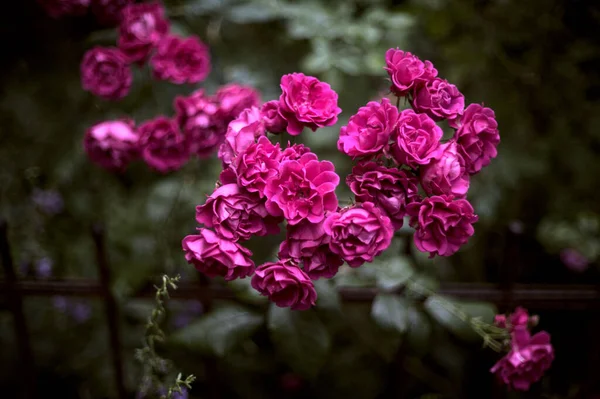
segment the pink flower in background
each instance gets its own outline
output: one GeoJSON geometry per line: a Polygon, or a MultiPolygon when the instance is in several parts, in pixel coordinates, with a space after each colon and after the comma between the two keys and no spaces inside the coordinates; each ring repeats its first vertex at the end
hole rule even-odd
{"type": "Polygon", "coordinates": [[[360,108],[356,114],[350,117],[347,125],[341,128],[337,146],[340,151],[354,158],[372,156],[380,154],[387,148],[390,138],[396,127],[399,115],[398,109],[388,101],[385,97],[381,102],[371,101],[367,105],[360,108]]]}
{"type": "Polygon", "coordinates": [[[132,82],[132,75],[130,67],[124,55],[118,49],[114,48],[95,47],[86,52],[81,63],[81,80],[83,89],[105,99],[112,100],[117,100],[126,96],[130,89],[132,82]]]}
{"type": "Polygon", "coordinates": [[[282,260],[276,263],[265,263],[256,268],[255,273],[251,281],[252,287],[280,307],[289,307],[294,310],[307,310],[315,304],[317,295],[313,284],[309,277],[292,261],[288,260],[282,260]]]}
{"type": "Polygon", "coordinates": [[[384,68],[388,73],[392,82],[391,90],[398,96],[403,96],[407,94],[415,88],[423,85],[437,76],[437,71],[430,61],[422,61],[416,56],[411,53],[398,49],[388,49],[385,56],[386,62],[386,67],[384,68]]]}
{"type": "Polygon", "coordinates": [[[478,104],[470,104],[466,109],[463,116],[460,119],[460,125],[456,133],[456,139],[459,151],[466,163],[468,173],[475,174],[490,163],[492,159],[497,156],[497,147],[500,141],[497,123],[493,109],[485,108],[478,104]]]}
{"type": "Polygon", "coordinates": [[[216,235],[213,231],[206,229],[199,229],[197,235],[190,235],[185,237],[182,242],[182,247],[185,253],[186,260],[195,266],[197,270],[205,274],[209,277],[214,277],[221,276],[227,281],[250,276],[254,271],[255,265],[251,258],[252,252],[235,242],[230,241],[216,235]]]}
{"type": "Polygon", "coordinates": [[[394,232],[390,219],[380,209],[370,202],[365,202],[342,210],[329,215],[324,223],[324,230],[332,238],[329,245],[332,252],[339,255],[352,267],[358,267],[367,262],[372,262],[375,257],[379,255],[390,246],[394,232]]]}
{"type": "Polygon", "coordinates": [[[269,213],[275,216],[283,215],[287,220],[289,224],[296,224],[305,219],[313,223],[318,223],[322,221],[326,211],[334,211],[339,207],[335,190],[339,182],[339,177],[335,172],[335,166],[330,161],[319,161],[315,153],[305,153],[297,160],[284,160],[279,167],[279,174],[267,182],[264,193],[267,198],[266,206],[269,213]]]}
{"type": "Polygon", "coordinates": [[[506,328],[507,326],[507,319],[506,315],[502,314],[496,314],[494,318],[494,325],[495,325],[500,328],[506,328]]]}
{"type": "Polygon", "coordinates": [[[174,35],[167,35],[158,42],[156,52],[150,61],[154,77],[160,80],[167,80],[176,84],[191,84],[203,81],[208,75],[211,69],[209,49],[197,36],[191,36],[184,38],[174,35]]]}
{"type": "Polygon", "coordinates": [[[256,194],[250,193],[236,184],[226,184],[216,189],[208,198],[205,204],[196,208],[196,220],[207,227],[213,227],[219,236],[232,241],[247,240],[254,236],[264,236],[268,234],[275,234],[279,232],[278,224],[279,220],[268,215],[263,201],[256,194]]]}
{"type": "Polygon", "coordinates": [[[417,90],[412,100],[412,105],[415,110],[420,113],[426,113],[432,118],[437,121],[444,119],[453,121],[458,117],[463,114],[465,104],[464,97],[454,84],[450,84],[446,79],[436,78],[429,82],[421,88],[417,90]]]}
{"type": "Polygon", "coordinates": [[[262,198],[265,196],[265,188],[268,182],[274,179],[278,174],[281,152],[279,144],[273,145],[267,137],[263,136],[258,139],[257,143],[250,145],[245,151],[235,158],[232,168],[237,176],[237,181],[240,186],[245,187],[248,191],[256,193],[262,198]]]}
{"type": "Polygon", "coordinates": [[[501,381],[512,388],[518,391],[525,391],[529,390],[531,384],[540,380],[545,371],[549,369],[554,359],[554,350],[550,341],[550,336],[547,332],[543,331],[531,336],[529,332],[525,326],[518,326],[511,334],[512,339],[510,352],[493,366],[490,371],[498,376],[501,381]]]}
{"type": "Polygon", "coordinates": [[[283,133],[287,128],[287,121],[280,115],[279,110],[279,101],[273,100],[262,105],[261,110],[261,114],[267,131],[276,134],[283,133]]]}
{"type": "Polygon", "coordinates": [[[219,112],[222,119],[227,123],[236,118],[247,108],[254,107],[260,107],[260,95],[254,88],[238,84],[232,83],[220,87],[215,94],[216,101],[219,105],[219,112]]]}
{"type": "Polygon", "coordinates": [[[404,217],[406,213],[406,204],[410,203],[419,198],[418,189],[418,180],[413,176],[409,175],[406,171],[395,168],[389,168],[374,162],[359,162],[352,170],[351,174],[347,176],[346,181],[347,184],[356,197],[356,202],[372,202],[382,210],[390,219],[395,230],[397,230],[402,227],[404,217]]]}
{"type": "Polygon", "coordinates": [[[86,14],[90,5],[90,0],[36,0],[45,10],[47,14],[53,18],[59,18],[63,16],[78,16],[86,14]]]}
{"type": "Polygon", "coordinates": [[[139,137],[135,130],[133,121],[114,120],[98,123],[87,130],[84,140],[84,147],[87,154],[92,161],[106,169],[119,171],[125,169],[128,164],[139,156],[139,137]]]}
{"type": "Polygon", "coordinates": [[[393,139],[394,142],[391,149],[392,155],[400,165],[404,164],[414,168],[420,165],[427,165],[437,155],[437,151],[440,145],[440,141],[443,135],[443,131],[430,117],[425,114],[418,114],[409,109],[401,112],[398,122],[398,128],[393,139]]]}
{"type": "Polygon", "coordinates": [[[160,116],[152,120],[146,122],[139,126],[138,130],[140,137],[142,152],[142,157],[147,164],[154,169],[162,173],[165,173],[179,169],[188,161],[190,156],[189,147],[189,142],[186,138],[179,130],[175,121],[164,116],[160,116]]]}
{"type": "Polygon", "coordinates": [[[136,62],[141,63],[145,62],[156,45],[169,31],[169,23],[164,14],[164,8],[158,3],[144,3],[140,4],[133,4],[125,7],[122,13],[123,17],[119,29],[119,34],[118,45],[120,49],[127,58],[129,62],[136,62]]]}
{"type": "Polygon", "coordinates": [[[245,110],[234,120],[230,122],[224,140],[219,149],[218,156],[222,161],[224,165],[230,164],[237,155],[244,151],[260,137],[265,135],[265,128],[261,117],[260,110],[256,107],[252,107],[245,110]]]}
{"type": "Polygon", "coordinates": [[[478,219],[470,203],[464,199],[453,200],[450,195],[426,197],[422,201],[407,205],[407,214],[411,216],[410,225],[415,228],[414,239],[415,244],[421,252],[429,252],[431,258],[435,255],[444,256],[449,256],[457,252],[468,240],[474,233],[473,225],[478,219]]]}
{"type": "Polygon", "coordinates": [[[428,195],[452,195],[456,198],[461,198],[465,197],[469,188],[470,180],[465,167],[465,163],[463,158],[458,152],[456,142],[448,142],[440,147],[438,151],[440,154],[427,165],[423,166],[420,172],[420,179],[422,187],[428,195]]]}
{"type": "Polygon", "coordinates": [[[218,114],[219,109],[216,101],[213,97],[206,95],[202,89],[196,91],[187,97],[177,96],[174,102],[174,107],[176,111],[176,119],[180,128],[188,138],[190,143],[190,151],[202,158],[208,157],[215,151],[216,151],[224,139],[227,127],[218,114]]]}
{"type": "Polygon", "coordinates": [[[312,223],[306,220],[294,225],[288,225],[287,228],[286,240],[281,243],[279,255],[280,259],[290,258],[298,263],[302,263],[304,267],[304,271],[311,279],[315,280],[322,277],[327,278],[333,277],[337,272],[343,261],[339,256],[331,252],[329,248],[330,237],[324,232],[323,223],[312,223]]]}
{"type": "Polygon", "coordinates": [[[568,248],[560,251],[560,258],[564,265],[565,265],[571,270],[577,272],[584,272],[588,267],[590,263],[590,260],[578,251],[572,248],[568,248]]]}
{"type": "Polygon", "coordinates": [[[123,9],[134,2],[134,0],[91,0],[91,9],[97,20],[101,25],[113,26],[120,23],[123,9]]]}
{"type": "Polygon", "coordinates": [[[337,93],[331,89],[330,85],[311,76],[307,76],[301,73],[294,73],[282,76],[280,84],[282,91],[279,101],[279,111],[281,116],[288,122],[287,131],[290,135],[299,135],[305,126],[315,132],[317,128],[334,125],[336,123],[341,110],[337,105],[338,99],[337,93]]]}

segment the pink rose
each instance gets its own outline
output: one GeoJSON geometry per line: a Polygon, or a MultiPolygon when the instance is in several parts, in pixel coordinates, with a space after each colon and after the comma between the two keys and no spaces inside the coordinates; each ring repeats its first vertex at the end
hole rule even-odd
{"type": "Polygon", "coordinates": [[[403,96],[409,93],[414,87],[420,87],[437,76],[437,71],[429,60],[424,62],[410,52],[406,52],[399,49],[389,49],[386,53],[386,65],[385,69],[388,73],[392,82],[391,90],[398,96],[403,96]]]}
{"type": "Polygon", "coordinates": [[[53,18],[58,18],[64,16],[78,16],[86,14],[87,11],[90,4],[90,0],[37,0],[40,5],[44,8],[47,14],[53,18]]]}
{"type": "Polygon", "coordinates": [[[435,78],[419,89],[416,92],[412,100],[412,105],[415,110],[420,113],[426,113],[432,118],[437,121],[444,119],[452,121],[464,113],[464,97],[455,86],[444,79],[439,78],[435,78]]]}
{"type": "Polygon", "coordinates": [[[497,156],[497,147],[500,141],[497,123],[493,109],[485,108],[478,104],[470,104],[460,119],[460,126],[455,134],[459,152],[463,157],[466,163],[468,173],[475,174],[490,163],[492,159],[497,156]]]}
{"type": "Polygon", "coordinates": [[[358,112],[349,119],[348,124],[340,129],[340,134],[337,146],[338,150],[354,158],[377,155],[383,152],[387,147],[392,133],[395,130],[399,115],[397,108],[390,103],[389,99],[383,98],[380,103],[375,101],[369,102],[366,106],[359,108],[358,112]]]}
{"type": "Polygon", "coordinates": [[[265,195],[265,188],[268,182],[274,179],[278,174],[279,162],[280,164],[281,151],[278,143],[274,145],[264,136],[258,138],[257,143],[252,144],[242,153],[236,157],[232,165],[237,177],[237,181],[240,186],[244,187],[250,192],[256,192],[262,199],[265,195]]]}
{"type": "Polygon", "coordinates": [[[517,307],[514,312],[510,315],[510,323],[513,328],[519,326],[523,326],[527,327],[530,318],[527,310],[521,307],[517,307]]]}
{"type": "Polygon", "coordinates": [[[452,195],[456,198],[461,198],[465,197],[469,188],[469,176],[466,171],[464,159],[457,151],[457,146],[455,142],[448,142],[439,148],[439,155],[427,165],[423,166],[420,172],[420,179],[422,187],[428,195],[441,195],[445,194],[452,195]]]}
{"type": "Polygon", "coordinates": [[[335,190],[339,182],[339,177],[335,172],[335,166],[330,161],[319,161],[315,153],[305,153],[297,160],[284,160],[279,167],[279,174],[268,181],[265,188],[265,195],[267,199],[266,206],[269,213],[275,216],[283,215],[291,225],[296,224],[305,219],[313,223],[320,223],[324,218],[325,212],[337,210],[338,204],[335,190]]]}
{"type": "Polygon", "coordinates": [[[410,203],[419,198],[418,189],[418,180],[413,176],[409,175],[406,171],[395,168],[388,168],[373,162],[361,162],[352,168],[352,173],[347,176],[346,183],[355,195],[357,202],[371,202],[381,208],[390,219],[395,230],[397,230],[402,227],[404,217],[406,213],[406,204],[410,203]]]}
{"type": "Polygon", "coordinates": [[[411,110],[405,110],[401,112],[398,122],[398,129],[393,138],[394,142],[391,149],[393,156],[400,165],[404,164],[414,168],[419,166],[428,164],[437,153],[443,133],[442,129],[426,114],[418,114],[411,110]]]}
{"type": "Polygon", "coordinates": [[[525,391],[529,390],[531,384],[540,380],[545,371],[549,369],[554,359],[554,350],[550,342],[550,336],[547,332],[543,331],[531,336],[527,328],[523,326],[519,326],[511,333],[512,339],[511,343],[512,347],[509,353],[494,365],[490,371],[498,376],[505,384],[518,391],[525,391]]]}
{"type": "Polygon", "coordinates": [[[130,4],[132,4],[134,0],[91,0],[91,9],[97,20],[101,25],[113,26],[117,24],[121,21],[123,9],[130,4]]]}
{"type": "Polygon", "coordinates": [[[267,131],[276,134],[286,131],[287,125],[287,121],[280,115],[279,110],[279,101],[274,100],[264,103],[261,109],[261,114],[267,131]]]}
{"type": "Polygon", "coordinates": [[[198,235],[190,235],[185,237],[182,242],[182,246],[184,251],[187,262],[193,264],[197,270],[210,277],[222,276],[227,281],[250,276],[254,271],[255,265],[251,258],[252,254],[251,251],[235,242],[230,241],[216,235],[213,231],[206,229],[198,229],[198,235]]]}
{"type": "Polygon", "coordinates": [[[341,111],[337,104],[338,96],[336,92],[332,90],[329,84],[320,81],[316,78],[311,76],[306,76],[301,73],[294,73],[282,76],[280,84],[282,91],[279,101],[279,111],[281,116],[288,122],[287,131],[290,135],[298,136],[300,133],[305,126],[315,132],[317,128],[334,125],[337,121],[338,115],[341,111]]]}
{"type": "Polygon", "coordinates": [[[81,65],[81,80],[83,89],[105,99],[112,100],[117,100],[126,96],[130,89],[132,82],[132,75],[130,67],[124,55],[117,48],[111,48],[95,47],[85,53],[81,65]]]}
{"type": "Polygon", "coordinates": [[[332,278],[337,272],[343,261],[339,256],[331,252],[329,248],[330,236],[326,234],[322,223],[312,223],[305,220],[295,225],[288,225],[287,228],[286,240],[281,243],[279,255],[280,259],[291,258],[296,262],[303,264],[303,269],[310,278],[314,280],[321,278],[332,278]]]}
{"type": "Polygon", "coordinates": [[[200,88],[188,97],[177,96],[174,102],[174,107],[176,111],[176,119],[180,128],[189,139],[191,147],[190,151],[202,158],[210,156],[220,145],[223,141],[225,136],[227,127],[218,114],[219,109],[216,100],[212,97],[205,95],[204,91],[200,88]]]}
{"type": "Polygon", "coordinates": [[[275,234],[279,232],[278,224],[279,220],[268,215],[263,201],[255,194],[250,193],[236,184],[226,184],[216,189],[208,198],[205,204],[196,208],[196,220],[207,227],[214,228],[219,236],[232,241],[247,240],[254,236],[264,236],[268,234],[275,234]]]}
{"type": "Polygon", "coordinates": [[[211,70],[209,48],[195,36],[191,36],[184,38],[174,35],[167,35],[158,42],[156,54],[151,58],[150,62],[153,72],[154,77],[160,80],[167,80],[175,84],[196,83],[203,81],[208,75],[211,70]]]}
{"type": "Polygon", "coordinates": [[[169,31],[169,23],[164,14],[164,8],[158,3],[144,3],[140,4],[132,4],[124,8],[119,29],[119,33],[118,46],[129,62],[136,62],[143,63],[148,57],[155,46],[169,31]]]}
{"type": "Polygon", "coordinates": [[[390,246],[394,232],[390,219],[377,207],[372,202],[364,202],[342,210],[328,216],[323,225],[325,231],[331,238],[329,245],[332,252],[339,255],[352,267],[358,267],[367,262],[372,262],[375,257],[379,255],[390,246]]]}
{"type": "Polygon", "coordinates": [[[410,225],[415,228],[414,241],[418,249],[422,252],[429,252],[431,258],[435,255],[444,256],[449,256],[458,251],[461,246],[465,244],[474,232],[473,224],[478,220],[470,203],[465,199],[453,200],[451,196],[442,195],[425,198],[420,202],[409,204],[406,212],[411,216],[410,225]]]}
{"type": "Polygon", "coordinates": [[[139,156],[139,138],[135,130],[133,121],[118,121],[107,121],[96,124],[87,130],[84,140],[84,147],[87,154],[91,160],[104,168],[111,170],[123,170],[133,160],[139,156]]]}
{"type": "Polygon", "coordinates": [[[147,164],[154,169],[162,173],[165,173],[179,169],[188,161],[190,155],[189,148],[189,143],[185,136],[180,132],[176,124],[173,120],[163,116],[159,116],[140,125],[138,129],[140,137],[142,150],[142,157],[147,164]]]}
{"type": "Polygon", "coordinates": [[[219,149],[218,156],[222,161],[224,165],[230,164],[235,157],[247,149],[250,145],[254,143],[258,137],[265,135],[265,128],[258,107],[252,107],[245,110],[234,120],[230,122],[225,136],[225,140],[221,145],[219,149]]]}
{"type": "Polygon", "coordinates": [[[494,325],[500,328],[506,328],[507,326],[507,320],[506,315],[502,314],[496,314],[494,318],[494,325]]]}
{"type": "Polygon", "coordinates": [[[247,108],[254,107],[259,107],[261,102],[259,93],[252,87],[232,83],[220,87],[215,94],[216,101],[219,105],[219,112],[224,121],[228,123],[239,116],[241,112],[247,108]]]}
{"type": "Polygon", "coordinates": [[[266,263],[257,267],[251,281],[252,287],[258,291],[261,295],[266,296],[279,307],[289,307],[294,310],[306,310],[315,305],[317,295],[313,283],[305,273],[292,261],[288,260],[281,260],[276,263],[266,263]]]}
{"type": "Polygon", "coordinates": [[[288,160],[299,160],[301,157],[303,155],[311,152],[310,148],[301,144],[293,144],[292,146],[288,140],[288,146],[282,152],[281,157],[281,161],[288,160]]]}

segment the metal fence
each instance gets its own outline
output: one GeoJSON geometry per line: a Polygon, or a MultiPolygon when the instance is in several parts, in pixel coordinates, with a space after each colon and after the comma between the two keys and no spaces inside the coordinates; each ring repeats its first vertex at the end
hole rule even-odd
{"type": "MultiPolygon", "coordinates": [[[[0,255],[5,278],[0,280],[0,296],[3,296],[14,319],[14,329],[23,376],[27,379],[25,383],[26,397],[31,398],[36,397],[35,363],[23,305],[24,298],[38,296],[51,296],[94,297],[103,299],[107,321],[112,364],[114,371],[114,380],[119,399],[128,397],[125,386],[120,334],[118,308],[111,289],[111,269],[105,245],[105,234],[102,225],[96,225],[91,228],[91,233],[95,246],[95,258],[99,280],[78,278],[42,281],[25,279],[19,279],[15,271],[8,234],[8,227],[6,221],[0,221],[0,255]]],[[[600,287],[596,285],[581,285],[518,284],[505,277],[512,275],[506,272],[504,280],[497,284],[479,283],[454,283],[442,284],[439,290],[440,294],[462,299],[488,301],[495,304],[501,310],[508,310],[517,305],[540,310],[575,310],[600,311],[600,287]]],[[[172,292],[172,299],[199,299],[207,309],[213,299],[235,299],[233,293],[224,287],[211,286],[204,280],[197,283],[180,282],[176,291],[172,292]]],[[[348,288],[340,288],[340,296],[344,302],[370,302],[378,292],[375,288],[348,288]]],[[[587,392],[596,384],[600,369],[595,376],[593,369],[598,367],[594,360],[589,360],[592,368],[587,384],[587,392]]],[[[152,297],[156,291],[151,285],[135,293],[135,297],[152,297]]],[[[600,324],[595,322],[595,329],[596,342],[600,342],[600,324]]],[[[581,398],[588,398],[584,392],[581,398]]]]}

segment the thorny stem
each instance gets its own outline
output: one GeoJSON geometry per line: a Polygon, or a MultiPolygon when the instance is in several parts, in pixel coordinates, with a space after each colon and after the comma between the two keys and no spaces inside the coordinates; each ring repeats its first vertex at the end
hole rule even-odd
{"type": "MultiPolygon", "coordinates": [[[[162,285],[159,287],[155,286],[156,290],[155,299],[156,306],[152,311],[145,326],[144,343],[143,348],[136,350],[136,359],[143,365],[143,372],[142,383],[140,389],[141,393],[145,394],[154,387],[161,385],[161,381],[162,377],[168,374],[172,366],[171,362],[166,359],[161,358],[156,352],[155,347],[155,342],[163,342],[166,337],[164,331],[161,329],[160,324],[166,312],[164,305],[164,301],[169,298],[168,288],[177,289],[176,283],[181,279],[179,275],[172,278],[163,274],[162,281],[162,285]]],[[[191,375],[182,380],[179,373],[173,386],[168,389],[167,396],[163,395],[160,399],[168,399],[172,398],[175,391],[181,393],[182,385],[191,388],[191,383],[195,380],[195,376],[191,375]]]]}

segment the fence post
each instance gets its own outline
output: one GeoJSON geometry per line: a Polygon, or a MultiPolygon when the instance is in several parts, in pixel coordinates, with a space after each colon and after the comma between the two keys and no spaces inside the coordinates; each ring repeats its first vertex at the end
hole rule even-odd
{"type": "Polygon", "coordinates": [[[23,299],[22,294],[17,286],[17,277],[14,268],[12,255],[8,237],[8,229],[6,221],[0,219],[0,254],[5,275],[6,287],[5,293],[7,302],[14,318],[14,329],[22,371],[23,382],[25,385],[24,393],[26,398],[36,398],[36,393],[35,385],[36,381],[36,374],[28,328],[23,309],[23,299]]]}
{"type": "Polygon", "coordinates": [[[125,399],[127,395],[124,383],[124,376],[123,363],[121,354],[120,335],[118,319],[118,311],[116,303],[111,287],[111,273],[106,253],[104,228],[101,225],[97,224],[92,227],[92,235],[95,245],[97,266],[103,293],[105,309],[109,331],[109,342],[115,376],[115,383],[119,399],[125,399]]]}

